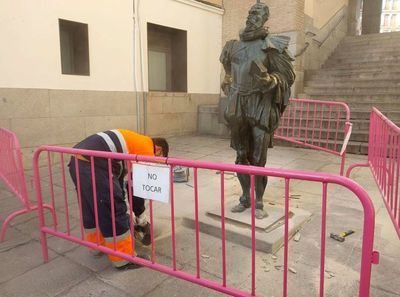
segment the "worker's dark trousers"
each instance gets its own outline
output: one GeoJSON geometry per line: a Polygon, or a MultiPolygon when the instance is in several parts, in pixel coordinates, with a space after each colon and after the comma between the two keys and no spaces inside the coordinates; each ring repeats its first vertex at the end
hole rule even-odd
{"type": "MultiPolygon", "coordinates": [[[[98,220],[101,233],[105,237],[113,237],[111,209],[110,192],[108,170],[103,168],[95,167],[96,192],[97,198],[98,220]]],[[[96,227],[93,192],[93,188],[91,176],[91,167],[89,162],[78,160],[79,167],[80,187],[80,191],[82,208],[83,224],[85,229],[93,229],[96,227]]],[[[123,188],[116,176],[112,177],[113,187],[116,235],[121,235],[125,233],[129,230],[129,216],[127,213],[127,207],[124,198],[123,188]]],[[[70,175],[77,189],[77,180],[74,157],[72,157],[69,166],[70,175]]]]}

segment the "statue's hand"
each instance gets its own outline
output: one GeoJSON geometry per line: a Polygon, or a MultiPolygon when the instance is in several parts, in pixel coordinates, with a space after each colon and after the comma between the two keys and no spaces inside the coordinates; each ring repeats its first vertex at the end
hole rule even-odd
{"type": "Polygon", "coordinates": [[[226,74],[222,83],[221,84],[221,88],[225,95],[228,95],[229,94],[229,90],[232,83],[232,77],[230,75],[226,74]]]}
{"type": "Polygon", "coordinates": [[[256,74],[254,77],[256,83],[255,87],[258,88],[264,92],[267,92],[271,90],[277,86],[278,82],[276,77],[272,75],[267,74],[264,76],[262,76],[262,77],[256,74]]]}

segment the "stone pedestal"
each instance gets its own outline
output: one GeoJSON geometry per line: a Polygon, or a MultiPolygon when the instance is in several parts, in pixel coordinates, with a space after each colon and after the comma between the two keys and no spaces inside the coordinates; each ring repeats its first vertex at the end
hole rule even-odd
{"type": "MultiPolygon", "coordinates": [[[[274,253],[282,247],[284,242],[284,208],[268,206],[267,209],[269,216],[261,220],[256,219],[256,250],[268,253],[274,253]]],[[[251,208],[241,213],[234,213],[230,212],[230,208],[237,202],[226,204],[225,222],[226,240],[251,248],[251,208]]],[[[199,222],[200,232],[202,232],[216,237],[221,238],[221,219],[220,208],[216,208],[199,215],[199,222]]],[[[310,212],[298,208],[290,209],[289,220],[289,238],[295,234],[311,216],[310,212]]],[[[190,217],[186,217],[182,220],[184,225],[191,228],[195,228],[195,220],[190,217]]]]}

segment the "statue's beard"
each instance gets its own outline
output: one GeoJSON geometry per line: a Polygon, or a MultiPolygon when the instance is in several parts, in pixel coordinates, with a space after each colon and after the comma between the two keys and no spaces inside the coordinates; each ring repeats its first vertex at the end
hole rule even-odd
{"type": "Polygon", "coordinates": [[[268,34],[268,29],[263,26],[263,23],[261,26],[257,26],[253,24],[246,24],[246,27],[240,31],[240,39],[243,41],[247,41],[259,39],[264,39],[268,34]]]}

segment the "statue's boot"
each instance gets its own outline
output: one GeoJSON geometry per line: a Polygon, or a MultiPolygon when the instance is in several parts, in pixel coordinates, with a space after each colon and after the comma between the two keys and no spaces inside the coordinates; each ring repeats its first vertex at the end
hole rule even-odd
{"type": "Polygon", "coordinates": [[[247,208],[249,208],[244,205],[240,203],[231,208],[231,212],[236,213],[240,213],[246,210],[247,208]]]}
{"type": "Polygon", "coordinates": [[[258,219],[260,219],[260,220],[265,218],[268,217],[268,213],[265,210],[261,209],[256,209],[255,217],[258,219]]]}
{"type": "Polygon", "coordinates": [[[255,217],[258,219],[262,219],[268,217],[268,213],[264,210],[263,199],[263,197],[268,180],[267,176],[256,176],[255,180],[256,196],[256,210],[255,217]]]}
{"type": "Polygon", "coordinates": [[[250,178],[248,175],[244,174],[239,174],[238,172],[237,176],[241,185],[243,192],[243,193],[239,200],[239,204],[235,205],[231,210],[231,212],[235,213],[239,213],[244,211],[251,206],[250,195],[250,178]]]}

